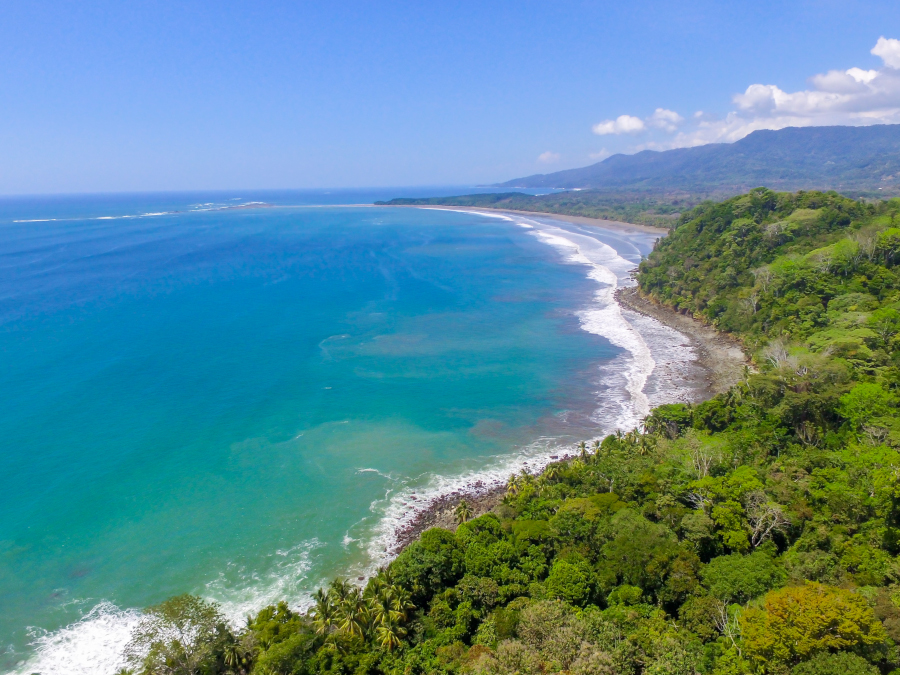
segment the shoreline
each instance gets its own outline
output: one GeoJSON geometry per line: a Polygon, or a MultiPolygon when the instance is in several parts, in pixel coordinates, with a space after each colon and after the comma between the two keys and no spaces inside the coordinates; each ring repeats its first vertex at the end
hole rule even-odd
{"type": "MultiPolygon", "coordinates": [[[[697,402],[701,402],[726,391],[743,377],[745,367],[749,365],[749,360],[738,341],[693,318],[656,303],[640,295],[638,287],[616,289],[615,298],[620,307],[653,319],[685,336],[697,355],[695,365],[705,382],[697,402]]],[[[433,527],[455,531],[457,527],[454,511],[460,500],[466,499],[475,517],[492,511],[501,503],[505,493],[505,485],[478,480],[466,486],[434,498],[409,522],[398,527],[394,533],[394,545],[390,553],[393,559],[425,531],[433,527]]],[[[575,456],[575,450],[559,448],[556,455],[548,456],[551,462],[562,461],[575,456]]],[[[534,475],[540,475],[545,468],[544,464],[534,475]]]]}
{"type": "Polygon", "coordinates": [[[554,219],[576,224],[627,232],[637,232],[665,236],[669,233],[668,229],[646,225],[578,216],[543,212],[537,212],[508,209],[498,209],[487,207],[473,207],[434,205],[377,205],[378,207],[395,208],[411,208],[445,210],[465,212],[481,212],[493,214],[501,214],[506,213],[554,219]]]}
{"type": "Polygon", "coordinates": [[[435,499],[417,515],[415,519],[395,532],[396,548],[394,552],[394,559],[408,546],[419,538],[426,530],[436,527],[452,531],[458,528],[455,517],[455,509],[461,500],[465,500],[471,508],[474,518],[488,513],[501,503],[506,491],[504,485],[493,485],[487,486],[474,483],[470,489],[464,489],[445,494],[435,499]]]}
{"type": "Polygon", "coordinates": [[[651,318],[679,332],[687,337],[696,351],[698,366],[706,372],[708,390],[705,400],[726,391],[742,379],[745,368],[751,364],[739,341],[692,317],[656,303],[640,294],[638,286],[616,289],[615,296],[617,301],[622,307],[651,318]]]}

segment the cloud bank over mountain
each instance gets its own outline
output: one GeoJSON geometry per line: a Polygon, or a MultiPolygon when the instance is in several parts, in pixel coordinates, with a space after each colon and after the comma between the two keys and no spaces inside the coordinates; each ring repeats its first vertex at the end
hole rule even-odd
{"type": "Polygon", "coordinates": [[[882,60],[882,67],[875,69],[849,68],[845,70],[832,70],[809,78],[810,88],[789,93],[772,84],[753,84],[731,98],[735,108],[722,119],[697,111],[687,120],[675,111],[659,108],[651,115],[645,118],[624,114],[616,118],[602,121],[593,126],[593,132],[598,135],[644,134],[655,129],[668,136],[648,138],[633,149],[665,149],[691,147],[717,142],[734,142],[757,130],[808,126],[890,124],[900,122],[900,40],[880,37],[870,52],[882,60]]]}

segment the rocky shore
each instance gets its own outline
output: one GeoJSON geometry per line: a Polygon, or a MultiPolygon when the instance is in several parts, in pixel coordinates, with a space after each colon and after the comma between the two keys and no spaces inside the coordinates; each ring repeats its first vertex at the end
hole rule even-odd
{"type": "Polygon", "coordinates": [[[745,367],[751,365],[739,341],[686,314],[682,314],[642,296],[637,287],[617,289],[615,298],[622,306],[639,313],[653,318],[685,335],[691,342],[698,356],[698,366],[705,372],[710,396],[727,391],[743,377],[745,367]]]}
{"type": "Polygon", "coordinates": [[[453,531],[457,528],[455,510],[462,499],[467,502],[475,517],[488,513],[500,504],[505,493],[505,486],[496,484],[489,485],[476,483],[466,489],[446,494],[435,499],[409,524],[396,533],[397,553],[414,541],[426,530],[436,527],[453,531]]]}

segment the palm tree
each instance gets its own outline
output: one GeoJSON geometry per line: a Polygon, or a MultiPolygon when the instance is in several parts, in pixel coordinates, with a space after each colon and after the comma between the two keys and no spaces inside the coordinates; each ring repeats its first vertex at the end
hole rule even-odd
{"type": "Polygon", "coordinates": [[[585,441],[580,441],[578,444],[579,455],[582,460],[586,461],[588,456],[587,447],[585,441]]]}
{"type": "Polygon", "coordinates": [[[369,597],[368,608],[372,624],[377,626],[391,620],[392,616],[391,604],[392,602],[392,591],[389,586],[380,590],[377,594],[369,597]]]}
{"type": "Polygon", "coordinates": [[[638,444],[639,452],[640,455],[644,455],[655,446],[651,436],[645,434],[640,436],[638,444]]]}
{"type": "Polygon", "coordinates": [[[381,646],[387,648],[390,652],[394,648],[400,646],[402,638],[406,635],[406,630],[397,623],[393,621],[389,621],[378,626],[376,630],[376,636],[378,641],[381,646]]]}
{"type": "Polygon", "coordinates": [[[547,466],[544,471],[543,475],[548,480],[554,480],[558,478],[560,473],[560,465],[556,463],[552,463],[547,466]]]}
{"type": "Polygon", "coordinates": [[[511,495],[513,496],[518,495],[522,486],[519,477],[515,475],[511,475],[507,483],[507,495],[511,495]]]}
{"type": "Polygon", "coordinates": [[[403,588],[399,586],[392,587],[393,592],[392,609],[399,614],[399,618],[405,622],[408,618],[408,612],[416,607],[412,602],[410,594],[403,588]]]}
{"type": "Polygon", "coordinates": [[[355,588],[341,604],[339,610],[340,630],[352,636],[364,637],[369,627],[370,619],[370,613],[367,604],[358,588],[355,588]]]}
{"type": "Polygon", "coordinates": [[[394,575],[390,567],[382,567],[378,569],[375,579],[376,578],[383,580],[387,584],[393,586],[394,584],[394,575]]]}
{"type": "Polygon", "coordinates": [[[376,596],[380,591],[389,585],[380,574],[377,574],[371,578],[370,578],[363,593],[364,597],[368,598],[376,596]]]}
{"type": "MultiPolygon", "coordinates": [[[[231,642],[225,646],[224,653],[224,658],[225,664],[233,670],[237,667],[244,665],[246,653],[241,645],[237,642],[231,642]]],[[[243,672],[243,668],[241,668],[241,672],[243,672]]]]}
{"type": "Polygon", "coordinates": [[[458,525],[466,522],[473,517],[473,513],[467,502],[465,500],[461,500],[455,510],[456,521],[458,525]]]}
{"type": "Polygon", "coordinates": [[[313,620],[317,634],[324,635],[328,634],[331,630],[334,624],[335,616],[335,605],[330,594],[320,588],[314,595],[315,605],[313,620]]]}
{"type": "Polygon", "coordinates": [[[594,440],[592,447],[595,456],[599,456],[601,448],[601,444],[600,440],[594,440]]]}
{"type": "Polygon", "coordinates": [[[336,578],[331,584],[328,592],[334,604],[338,605],[344,602],[350,595],[355,588],[347,580],[336,578]]]}

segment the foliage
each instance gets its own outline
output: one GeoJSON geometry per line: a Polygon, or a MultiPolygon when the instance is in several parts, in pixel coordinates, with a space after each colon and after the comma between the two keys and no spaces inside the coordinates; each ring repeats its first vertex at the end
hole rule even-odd
{"type": "Polygon", "coordinates": [[[811,583],[801,587],[791,587],[769,593],[762,608],[751,607],[744,612],[741,621],[744,647],[750,658],[763,664],[783,662],[794,663],[821,652],[882,644],[886,638],[885,630],[864,597],[847,590],[811,583]]]}
{"type": "Polygon", "coordinates": [[[794,667],[791,671],[791,675],[878,675],[879,671],[864,659],[852,653],[847,652],[833,653],[822,652],[818,654],[813,658],[794,667]]]}
{"type": "Polygon", "coordinates": [[[230,636],[216,605],[191,595],[180,595],[145,610],[143,617],[133,632],[131,640],[125,650],[126,662],[139,673],[150,675],[194,675],[215,667],[217,660],[230,636]]]}
{"type": "Polygon", "coordinates": [[[701,575],[704,585],[708,588],[711,595],[729,604],[736,602],[744,603],[761,595],[783,582],[786,575],[770,555],[760,550],[748,555],[732,554],[713,558],[702,570],[701,575]]]}

